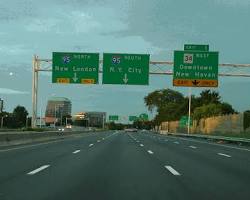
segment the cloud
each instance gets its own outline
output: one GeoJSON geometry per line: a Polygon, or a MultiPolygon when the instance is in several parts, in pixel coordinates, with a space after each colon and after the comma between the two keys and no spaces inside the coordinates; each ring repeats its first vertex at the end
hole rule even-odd
{"type": "Polygon", "coordinates": [[[20,91],[7,88],[0,88],[0,94],[11,95],[18,95],[29,94],[29,92],[24,91],[20,91]]]}

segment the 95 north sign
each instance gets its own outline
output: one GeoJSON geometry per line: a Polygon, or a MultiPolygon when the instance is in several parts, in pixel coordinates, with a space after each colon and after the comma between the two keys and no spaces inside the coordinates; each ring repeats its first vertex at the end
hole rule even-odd
{"type": "Polygon", "coordinates": [[[68,84],[66,83],[83,84],[97,84],[98,82],[99,64],[99,54],[97,53],[71,53],[57,52],[53,52],[52,61],[52,83],[63,83],[68,84]]]}
{"type": "Polygon", "coordinates": [[[176,86],[199,87],[218,87],[218,52],[191,51],[175,51],[174,54],[174,66],[173,85],[176,86]]]}
{"type": "Polygon", "coordinates": [[[149,83],[149,62],[150,56],[145,54],[120,54],[104,53],[103,56],[103,84],[117,84],[138,85],[148,85],[149,83]]]}

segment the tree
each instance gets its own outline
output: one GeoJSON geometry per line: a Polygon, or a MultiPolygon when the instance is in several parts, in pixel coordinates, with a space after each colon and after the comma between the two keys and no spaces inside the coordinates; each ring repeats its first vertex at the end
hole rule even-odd
{"type": "Polygon", "coordinates": [[[233,114],[237,112],[231,107],[233,106],[225,102],[224,102],[222,103],[221,104],[222,114],[226,115],[227,114],[233,114]]]}
{"type": "Polygon", "coordinates": [[[15,127],[24,127],[26,125],[26,121],[28,114],[28,113],[25,107],[18,105],[13,111],[13,112],[12,116],[15,121],[15,127]]]}
{"type": "Polygon", "coordinates": [[[209,105],[204,105],[200,107],[198,107],[194,110],[193,117],[194,119],[199,120],[202,118],[206,118],[214,116],[218,116],[222,114],[222,109],[221,105],[217,104],[207,104],[209,105]]]}
{"type": "Polygon", "coordinates": [[[162,90],[157,90],[147,95],[144,99],[144,101],[149,110],[152,111],[156,108],[158,110],[165,106],[166,104],[171,103],[179,103],[183,102],[184,98],[184,96],[180,93],[176,91],[169,89],[164,89],[162,90]]]}
{"type": "Polygon", "coordinates": [[[221,98],[218,92],[209,90],[205,90],[201,92],[200,95],[199,102],[200,100],[201,105],[212,104],[216,104],[220,103],[220,100],[221,98]]]}
{"type": "Polygon", "coordinates": [[[157,90],[149,94],[144,99],[144,101],[146,105],[150,111],[156,110],[158,114],[156,116],[153,122],[157,125],[164,121],[171,120],[177,120],[183,112],[184,112],[188,109],[181,109],[184,107],[183,104],[186,104],[186,100],[182,94],[176,91],[169,89],[165,89],[161,90],[157,90]]]}

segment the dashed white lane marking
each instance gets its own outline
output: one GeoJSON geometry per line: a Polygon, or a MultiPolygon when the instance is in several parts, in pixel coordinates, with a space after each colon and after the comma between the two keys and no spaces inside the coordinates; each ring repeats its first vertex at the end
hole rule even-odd
{"type": "Polygon", "coordinates": [[[93,146],[95,144],[89,144],[89,147],[93,146]]]}
{"type": "Polygon", "coordinates": [[[174,142],[175,144],[179,144],[179,142],[177,141],[174,142]]]}
{"type": "Polygon", "coordinates": [[[77,150],[71,153],[75,154],[81,152],[79,151],[81,150],[77,150]]]}
{"type": "Polygon", "coordinates": [[[51,165],[44,165],[40,167],[26,174],[29,175],[33,175],[49,167],[51,165]]]}
{"type": "Polygon", "coordinates": [[[166,166],[164,167],[174,175],[178,176],[182,175],[181,174],[175,170],[175,169],[170,166],[166,166]]]}
{"type": "Polygon", "coordinates": [[[189,146],[190,148],[194,149],[198,148],[195,146],[189,146]]]}
{"type": "Polygon", "coordinates": [[[142,147],[145,145],[141,144],[139,145],[142,147]]]}
{"type": "Polygon", "coordinates": [[[105,138],[102,138],[103,141],[105,138]]]}
{"type": "Polygon", "coordinates": [[[165,139],[166,142],[169,140],[165,139]]]}
{"type": "Polygon", "coordinates": [[[154,153],[150,150],[146,151],[150,154],[152,154],[154,153]]]}
{"type": "Polygon", "coordinates": [[[100,141],[101,140],[97,140],[98,144],[100,141]]]}
{"type": "Polygon", "coordinates": [[[231,156],[226,154],[220,153],[217,154],[219,155],[230,158],[231,156]]]}

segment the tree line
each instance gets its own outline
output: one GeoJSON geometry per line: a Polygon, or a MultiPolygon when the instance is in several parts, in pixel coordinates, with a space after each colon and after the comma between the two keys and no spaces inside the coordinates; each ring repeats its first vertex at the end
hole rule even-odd
{"type": "Polygon", "coordinates": [[[25,107],[19,105],[15,107],[12,113],[8,112],[4,112],[0,113],[1,123],[0,121],[2,127],[2,124],[4,128],[20,128],[28,126],[30,126],[31,122],[31,118],[28,118],[28,112],[25,107]]]}
{"type": "MultiPolygon", "coordinates": [[[[157,90],[148,94],[144,99],[145,104],[149,111],[157,113],[153,121],[155,125],[159,125],[165,121],[175,121],[180,120],[181,117],[188,115],[188,111],[189,97],[186,97],[181,93],[177,91],[169,89],[163,89],[161,90],[157,90]]],[[[217,116],[237,113],[229,103],[222,101],[221,97],[218,92],[209,90],[203,90],[198,97],[193,95],[191,97],[192,104],[191,107],[191,112],[192,118],[199,121],[201,118],[205,118],[213,116],[217,116]]]]}

